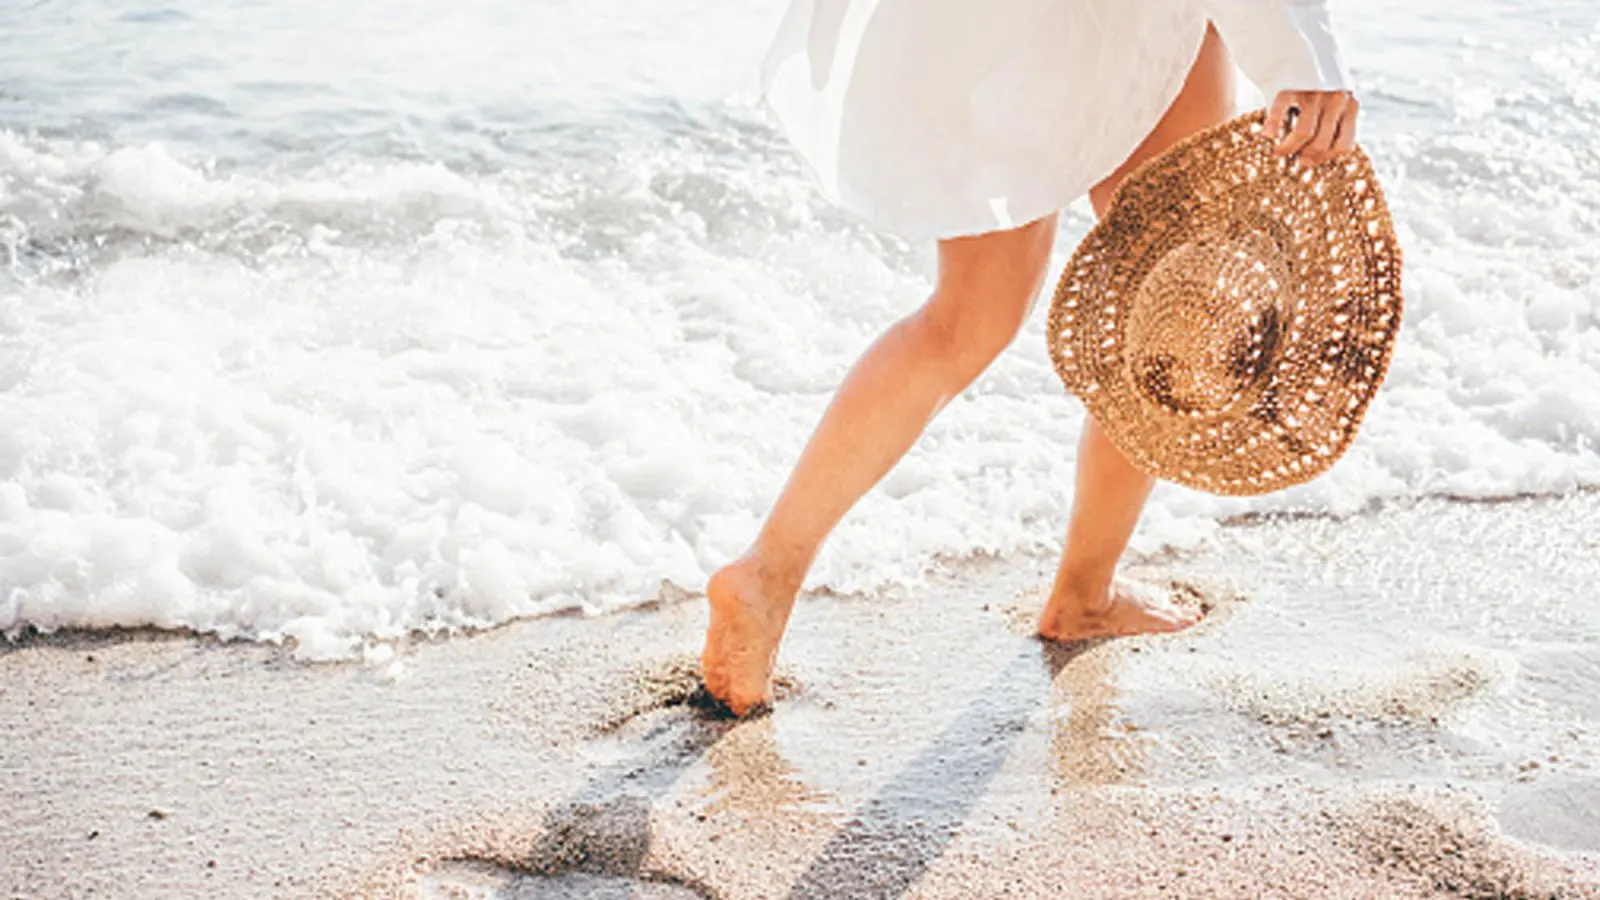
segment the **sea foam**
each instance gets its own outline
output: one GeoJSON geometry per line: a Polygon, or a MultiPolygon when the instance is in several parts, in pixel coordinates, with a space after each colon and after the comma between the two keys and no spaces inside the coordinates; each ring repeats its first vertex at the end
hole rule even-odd
{"type": "MultiPolygon", "coordinates": [[[[600,612],[656,598],[664,581],[690,592],[746,546],[839,380],[874,337],[926,296],[933,270],[930,250],[874,234],[824,203],[749,97],[667,113],[662,139],[523,166],[338,154],[314,163],[211,160],[182,147],[0,132],[0,241],[10,262],[0,296],[0,630],[147,625],[293,643],[306,657],[347,657],[376,640],[478,627],[569,608],[600,612]]],[[[1596,124],[1594,37],[1584,34],[1535,60],[1548,78],[1530,104],[1557,112],[1544,132],[1524,129],[1509,92],[1484,84],[1418,131],[1398,127],[1426,74],[1368,56],[1370,137],[1406,251],[1406,319],[1390,375],[1349,455],[1324,479],[1247,502],[1160,487],[1135,539],[1136,552],[1200,545],[1230,515],[1285,510],[1346,514],[1379,502],[1440,495],[1487,498],[1600,486],[1600,159],[1575,137],[1596,124]]],[[[917,580],[931,554],[1050,550],[1063,533],[1082,409],[1063,393],[1044,352],[1042,308],[982,380],[948,406],[907,459],[847,517],[821,556],[811,583],[851,591],[917,580]]],[[[1067,211],[1056,266],[1090,223],[1081,203],[1067,211]]]]}

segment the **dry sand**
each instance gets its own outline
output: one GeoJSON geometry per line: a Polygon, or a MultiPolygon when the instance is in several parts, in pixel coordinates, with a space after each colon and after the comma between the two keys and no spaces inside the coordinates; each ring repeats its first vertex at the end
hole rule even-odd
{"type": "MultiPolygon", "coordinates": [[[[712,718],[694,704],[693,657],[705,619],[694,598],[600,619],[552,618],[439,642],[420,642],[357,665],[301,665],[279,649],[148,633],[55,635],[0,646],[0,897],[312,897],[570,898],[961,897],[1600,897],[1600,778],[1591,765],[1600,704],[1572,665],[1531,672],[1486,649],[1442,644],[1380,675],[1343,676],[1328,647],[1359,657],[1365,638],[1405,634],[1375,613],[1382,598],[1413,597],[1405,616],[1447,615],[1437,596],[1497,607],[1518,602],[1522,621],[1558,625],[1573,585],[1600,584],[1600,556],[1587,541],[1600,532],[1600,498],[1490,505],[1426,504],[1338,522],[1316,519],[1234,524],[1204,554],[1142,563],[1144,577],[1176,580],[1217,609],[1189,634],[1056,649],[1028,637],[1029,616],[1050,573],[1049,559],[941,562],[921,589],[863,597],[808,596],[784,650],[785,694],[772,715],[740,724],[712,718]],[[1473,731],[1497,697],[1537,697],[1556,750],[1532,768],[1495,754],[1473,731]],[[1310,667],[1229,668],[1257,628],[1298,640],[1310,667]],[[1517,593],[1531,570],[1549,574],[1547,602],[1517,593]]],[[[1600,640],[1593,617],[1568,625],[1583,666],[1600,640]]]]}

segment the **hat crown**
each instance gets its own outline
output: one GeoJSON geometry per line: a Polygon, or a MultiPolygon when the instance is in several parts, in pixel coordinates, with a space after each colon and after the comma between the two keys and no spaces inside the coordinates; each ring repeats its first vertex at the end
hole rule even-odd
{"type": "Polygon", "coordinates": [[[1185,139],[1139,167],[1119,185],[1109,208],[1081,242],[1063,271],[1050,311],[1049,346],[1055,371],[1130,463],[1147,474],[1207,492],[1237,496],[1257,495],[1304,483],[1328,470],[1349,448],[1390,363],[1403,311],[1400,247],[1372,163],[1361,150],[1317,165],[1278,156],[1265,128],[1266,111],[1257,111],[1185,139]]]}
{"type": "Polygon", "coordinates": [[[1191,416],[1217,415],[1253,401],[1271,371],[1289,304],[1290,258],[1284,237],[1266,223],[1232,218],[1193,233],[1190,239],[1166,252],[1151,268],[1129,310],[1125,334],[1129,380],[1155,409],[1191,416]]]}

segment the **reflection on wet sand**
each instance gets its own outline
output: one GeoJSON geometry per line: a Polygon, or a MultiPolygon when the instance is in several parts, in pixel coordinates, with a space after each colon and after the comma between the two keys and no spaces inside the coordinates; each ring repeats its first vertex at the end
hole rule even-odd
{"type": "Polygon", "coordinates": [[[1081,650],[1069,659],[1065,648],[1051,648],[1046,652],[1059,658],[1052,661],[1052,686],[1050,709],[1052,717],[1051,764],[1061,787],[1070,788],[1132,783],[1142,772],[1147,762],[1145,748],[1149,739],[1135,731],[1130,724],[1120,720],[1120,695],[1114,675],[1125,650],[1117,645],[1103,645],[1081,650]]]}

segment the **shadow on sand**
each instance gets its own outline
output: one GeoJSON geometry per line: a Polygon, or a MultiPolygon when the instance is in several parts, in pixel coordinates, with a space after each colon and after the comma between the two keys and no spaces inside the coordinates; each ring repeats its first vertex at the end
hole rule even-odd
{"type": "MultiPolygon", "coordinates": [[[[903,895],[944,851],[1004,763],[1031,716],[1049,697],[1048,685],[1088,646],[1033,645],[1024,648],[956,718],[912,761],[860,807],[826,845],[790,889],[789,898],[894,898],[903,895]]],[[[721,716],[704,704],[694,704],[695,714],[666,723],[645,739],[646,748],[638,755],[604,768],[546,817],[544,838],[507,876],[499,895],[508,898],[563,896],[585,884],[592,892],[604,878],[608,897],[716,896],[710,888],[644,869],[650,848],[652,807],[693,764],[740,723],[721,716]]]]}

